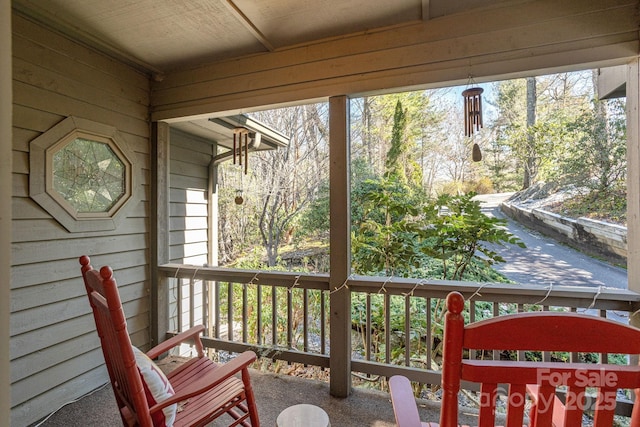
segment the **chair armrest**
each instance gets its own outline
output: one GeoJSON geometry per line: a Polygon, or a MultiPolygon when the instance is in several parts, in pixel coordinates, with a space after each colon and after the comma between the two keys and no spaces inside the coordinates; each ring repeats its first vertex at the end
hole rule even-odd
{"type": "Polygon", "coordinates": [[[390,394],[396,421],[398,427],[413,427],[422,425],[420,420],[415,397],[409,380],[405,376],[395,375],[390,378],[389,383],[390,394]]]}
{"type": "Polygon", "coordinates": [[[155,359],[162,354],[170,350],[180,344],[193,339],[198,350],[198,356],[202,357],[202,344],[199,339],[198,335],[206,329],[203,325],[198,325],[180,333],[164,341],[146,352],[147,356],[152,359],[155,359]]]}
{"type": "Polygon", "coordinates": [[[209,371],[188,386],[180,390],[172,397],[152,406],[149,411],[152,413],[165,407],[187,399],[193,396],[199,395],[215,387],[233,375],[243,370],[248,369],[249,365],[254,362],[257,358],[256,354],[252,351],[245,351],[230,361],[214,369],[209,371]]]}

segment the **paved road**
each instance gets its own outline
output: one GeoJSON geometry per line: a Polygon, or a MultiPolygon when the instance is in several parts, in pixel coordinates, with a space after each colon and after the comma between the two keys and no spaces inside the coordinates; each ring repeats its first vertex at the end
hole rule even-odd
{"type": "Polygon", "coordinates": [[[509,219],[499,210],[499,203],[509,195],[502,194],[480,196],[485,213],[508,220],[508,228],[511,233],[519,237],[526,245],[525,250],[515,245],[498,246],[494,248],[507,262],[493,267],[512,280],[523,284],[584,286],[595,287],[599,286],[623,289],[627,289],[627,273],[625,269],[613,266],[607,263],[590,257],[528,229],[509,219]]]}

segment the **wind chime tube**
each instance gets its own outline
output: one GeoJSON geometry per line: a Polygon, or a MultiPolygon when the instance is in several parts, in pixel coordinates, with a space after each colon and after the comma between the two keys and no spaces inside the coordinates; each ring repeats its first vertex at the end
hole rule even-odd
{"type": "Polygon", "coordinates": [[[242,148],[242,138],[244,134],[245,133],[240,133],[239,141],[238,146],[238,151],[239,165],[241,168],[243,164],[242,161],[242,153],[243,155],[242,148]]]}
{"type": "Polygon", "coordinates": [[[248,133],[245,133],[245,142],[244,146],[245,154],[245,171],[244,169],[245,176],[248,172],[248,133]]]}
{"type": "Polygon", "coordinates": [[[234,131],[233,136],[233,163],[235,166],[236,162],[236,155],[237,145],[236,138],[237,140],[237,135],[236,131],[234,131]]]}
{"type": "Polygon", "coordinates": [[[476,120],[474,110],[475,112],[474,105],[474,98],[469,96],[468,101],[469,126],[468,133],[469,137],[473,134],[475,121],[476,120]]]}
{"type": "Polygon", "coordinates": [[[474,101],[476,105],[475,111],[477,111],[477,113],[475,117],[476,121],[476,126],[475,130],[478,131],[480,130],[481,126],[480,102],[480,98],[479,96],[474,98],[474,101]]]}
{"type": "Polygon", "coordinates": [[[471,98],[470,97],[471,107],[472,127],[471,131],[473,134],[477,126],[477,120],[476,109],[477,105],[476,98],[475,96],[471,98]]]}
{"type": "MultiPolygon", "coordinates": [[[[465,136],[469,136],[469,102],[468,98],[465,97],[464,101],[464,126],[465,136]]],[[[463,95],[464,97],[464,92],[463,95]]]]}

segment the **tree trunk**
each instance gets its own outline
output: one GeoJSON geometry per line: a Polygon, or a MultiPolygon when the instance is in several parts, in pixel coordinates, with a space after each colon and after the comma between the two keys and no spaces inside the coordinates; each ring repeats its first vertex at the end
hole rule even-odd
{"type": "Polygon", "coordinates": [[[537,100],[536,87],[536,77],[527,77],[527,93],[526,97],[527,105],[527,134],[526,157],[523,181],[523,189],[529,188],[535,181],[537,173],[537,156],[535,144],[535,138],[531,128],[535,125],[536,119],[536,104],[537,100]]]}
{"type": "Polygon", "coordinates": [[[612,170],[614,166],[613,158],[609,158],[609,148],[613,146],[611,139],[611,135],[609,131],[607,113],[604,102],[600,101],[600,96],[598,92],[598,70],[592,70],[592,82],[594,90],[595,99],[594,106],[595,122],[593,132],[593,139],[595,144],[600,145],[601,149],[598,150],[599,156],[598,191],[605,192],[609,190],[612,185],[612,170]]]}

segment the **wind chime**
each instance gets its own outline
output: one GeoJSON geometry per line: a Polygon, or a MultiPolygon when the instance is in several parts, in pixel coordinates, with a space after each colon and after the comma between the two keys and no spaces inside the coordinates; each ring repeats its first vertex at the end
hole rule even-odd
{"type": "MultiPolygon", "coordinates": [[[[478,87],[470,88],[462,92],[464,99],[465,136],[472,137],[475,131],[479,131],[483,127],[482,116],[482,105],[481,94],[483,93],[483,89],[478,87]]],[[[479,145],[474,143],[472,151],[472,157],[473,161],[477,162],[482,160],[482,154],[479,145]]]]}
{"type": "Polygon", "coordinates": [[[243,156],[244,158],[244,175],[248,174],[248,156],[249,134],[248,128],[238,127],[233,130],[233,165],[238,164],[240,173],[240,188],[236,190],[235,203],[239,205],[243,203],[244,200],[242,195],[243,191],[243,156]]]}

